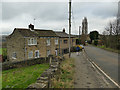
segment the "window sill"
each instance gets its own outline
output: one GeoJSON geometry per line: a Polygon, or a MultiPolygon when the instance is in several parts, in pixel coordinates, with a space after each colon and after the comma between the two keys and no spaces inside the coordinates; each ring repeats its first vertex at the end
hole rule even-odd
{"type": "Polygon", "coordinates": [[[36,57],[34,58],[38,58],[40,57],[36,57]]]}
{"type": "Polygon", "coordinates": [[[27,44],[30,46],[36,45],[38,44],[27,44]]]}
{"type": "Polygon", "coordinates": [[[12,59],[17,59],[13,57],[12,57],[12,59]]]}

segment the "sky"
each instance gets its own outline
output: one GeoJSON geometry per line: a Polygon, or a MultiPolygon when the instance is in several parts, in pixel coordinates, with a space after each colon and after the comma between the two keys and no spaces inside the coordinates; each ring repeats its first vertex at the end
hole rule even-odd
{"type": "MultiPolygon", "coordinates": [[[[14,28],[28,28],[29,23],[34,24],[35,29],[42,29],[58,31],[62,31],[63,28],[65,28],[67,33],[69,33],[68,26],[69,13],[68,8],[68,0],[67,1],[55,2],[55,0],[54,0],[51,2],[47,0],[47,1],[45,0],[43,3],[43,0],[39,0],[39,2],[35,0],[33,1],[29,0],[29,2],[26,0],[27,1],[18,0],[16,1],[12,0],[8,2],[8,0],[3,0],[0,4],[1,9],[0,12],[0,17],[1,15],[0,21],[2,21],[0,27],[1,33],[4,34],[10,34],[13,32],[14,28]]],[[[75,0],[72,0],[72,31],[71,29],[72,34],[77,34],[78,36],[79,30],[79,26],[83,25],[81,24],[84,17],[87,17],[88,23],[88,33],[92,31],[97,30],[101,35],[105,28],[109,22],[115,20],[117,15],[118,9],[118,5],[117,0],[116,1],[115,3],[115,0],[105,0],[101,2],[98,2],[98,0],[94,0],[90,2],[84,0],[84,3],[83,0],[79,1],[75,0]]]]}

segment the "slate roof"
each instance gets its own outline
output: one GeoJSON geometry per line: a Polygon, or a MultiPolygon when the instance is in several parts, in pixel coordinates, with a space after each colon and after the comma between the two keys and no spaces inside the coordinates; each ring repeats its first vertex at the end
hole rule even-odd
{"type": "Polygon", "coordinates": [[[54,31],[50,30],[36,29],[35,28],[32,32],[30,29],[19,28],[15,28],[15,30],[17,30],[22,36],[27,37],[58,37],[54,31]]]}
{"type": "MultiPolygon", "coordinates": [[[[59,37],[64,38],[69,38],[69,34],[68,34],[65,32],[56,32],[58,31],[55,32],[59,37]]],[[[75,37],[77,36],[71,35],[71,37],[75,37]]]]}

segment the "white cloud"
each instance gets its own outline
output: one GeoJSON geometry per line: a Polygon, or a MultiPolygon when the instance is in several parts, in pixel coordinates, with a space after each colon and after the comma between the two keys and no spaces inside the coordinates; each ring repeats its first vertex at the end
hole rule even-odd
{"type": "MultiPolygon", "coordinates": [[[[1,0],[4,2],[68,2],[70,0],[1,0]]],[[[77,2],[118,2],[120,0],[72,0],[70,1],[77,2]]]]}
{"type": "MultiPolygon", "coordinates": [[[[40,28],[46,29],[59,30],[63,30],[61,29],[66,28],[66,32],[68,33],[68,3],[55,3],[57,2],[49,3],[34,3],[36,2],[31,3],[27,2],[17,3],[12,3],[4,2],[3,5],[2,9],[3,11],[2,16],[3,14],[3,21],[2,26],[0,26],[2,29],[3,34],[8,34],[12,33],[13,29],[16,28],[28,28],[28,24],[33,23],[34,23],[34,20],[32,19],[36,18],[35,23],[35,28],[42,29],[40,28]]],[[[102,32],[109,21],[110,20],[114,19],[117,11],[116,9],[117,9],[116,3],[108,2],[110,3],[91,3],[85,2],[87,3],[73,3],[72,5],[72,9],[73,11],[72,16],[74,16],[74,18],[72,21],[72,33],[74,34],[78,34],[78,28],[81,24],[82,23],[82,19],[85,15],[88,18],[89,32],[95,29],[102,33],[102,32]]]]}

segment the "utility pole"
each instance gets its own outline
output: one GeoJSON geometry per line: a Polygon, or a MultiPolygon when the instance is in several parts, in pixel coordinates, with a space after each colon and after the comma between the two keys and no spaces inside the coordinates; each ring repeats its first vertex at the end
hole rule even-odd
{"type": "Polygon", "coordinates": [[[80,36],[81,30],[80,32],[81,26],[79,26],[79,46],[80,44],[80,36]]]}
{"type": "Polygon", "coordinates": [[[69,59],[71,56],[71,0],[69,0],[69,59]]]}

